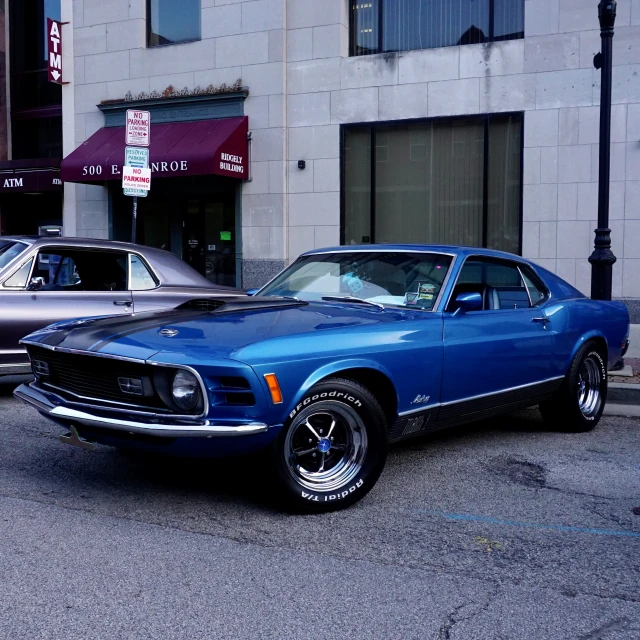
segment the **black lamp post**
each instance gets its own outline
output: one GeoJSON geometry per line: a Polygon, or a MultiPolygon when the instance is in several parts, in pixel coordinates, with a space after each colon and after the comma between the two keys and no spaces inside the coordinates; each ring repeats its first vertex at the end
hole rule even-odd
{"type": "Polygon", "coordinates": [[[611,300],[612,294],[612,268],[617,259],[611,250],[611,242],[609,224],[610,160],[611,100],[612,74],[612,43],[616,13],[616,0],[601,0],[598,6],[598,11],[601,33],[602,49],[594,58],[594,67],[601,70],[600,128],[599,137],[599,182],[598,205],[598,227],[595,231],[594,251],[588,259],[592,266],[591,295],[592,299],[611,300]]]}

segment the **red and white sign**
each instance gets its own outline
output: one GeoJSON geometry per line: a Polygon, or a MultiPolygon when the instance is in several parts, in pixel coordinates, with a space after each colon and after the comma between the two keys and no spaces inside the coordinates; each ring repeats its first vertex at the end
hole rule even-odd
{"type": "Polygon", "coordinates": [[[61,23],[52,19],[48,18],[47,21],[48,63],[48,81],[54,83],[63,84],[62,77],[62,48],[61,23]]]}
{"type": "Polygon", "coordinates": [[[123,189],[138,189],[146,191],[150,191],[151,179],[151,169],[147,169],[139,167],[129,167],[125,166],[123,169],[122,185],[123,189]]]}
{"type": "Polygon", "coordinates": [[[151,117],[149,111],[128,110],[126,114],[126,146],[149,146],[150,142],[150,123],[151,117]]]}

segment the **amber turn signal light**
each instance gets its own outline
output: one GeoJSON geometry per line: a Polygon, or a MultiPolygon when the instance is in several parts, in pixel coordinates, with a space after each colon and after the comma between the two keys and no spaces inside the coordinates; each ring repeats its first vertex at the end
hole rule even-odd
{"type": "Polygon", "coordinates": [[[268,385],[272,400],[274,404],[279,404],[283,402],[282,394],[277,378],[275,374],[265,374],[264,377],[268,385]]]}

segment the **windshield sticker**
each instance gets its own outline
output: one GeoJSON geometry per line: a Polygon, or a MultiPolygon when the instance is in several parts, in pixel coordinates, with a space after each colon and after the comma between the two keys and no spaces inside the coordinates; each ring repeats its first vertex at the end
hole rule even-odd
{"type": "Polygon", "coordinates": [[[414,305],[417,303],[417,299],[418,295],[416,292],[407,292],[405,295],[405,304],[410,305],[414,305]]]}
{"type": "Polygon", "coordinates": [[[435,291],[435,285],[431,283],[418,283],[418,291],[417,295],[419,300],[433,300],[435,291]]]}

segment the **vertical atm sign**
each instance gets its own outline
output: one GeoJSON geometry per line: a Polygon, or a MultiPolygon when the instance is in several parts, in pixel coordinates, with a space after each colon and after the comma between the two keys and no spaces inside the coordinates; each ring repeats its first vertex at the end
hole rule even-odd
{"type": "Polygon", "coordinates": [[[48,35],[47,39],[48,45],[48,76],[49,82],[60,84],[64,84],[62,80],[62,49],[61,26],[61,22],[56,21],[48,18],[47,23],[48,35]]]}

